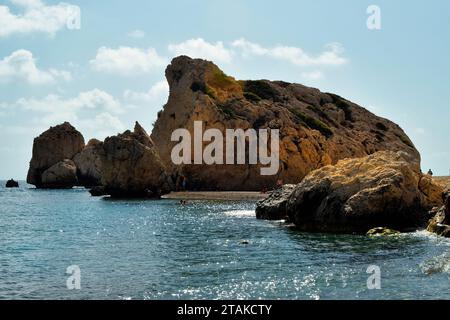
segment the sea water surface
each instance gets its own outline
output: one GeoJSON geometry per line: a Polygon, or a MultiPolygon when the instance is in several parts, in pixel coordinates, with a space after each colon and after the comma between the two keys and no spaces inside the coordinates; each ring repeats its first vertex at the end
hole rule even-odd
{"type": "Polygon", "coordinates": [[[255,204],[251,202],[238,202],[194,201],[182,206],[176,201],[111,200],[106,198],[92,198],[85,189],[61,190],[36,190],[22,182],[20,189],[6,189],[1,181],[0,192],[0,299],[434,299],[450,299],[450,242],[423,231],[399,236],[369,238],[365,236],[312,234],[292,231],[282,223],[256,220],[254,213],[255,204]],[[81,290],[69,290],[66,285],[68,266],[77,265],[81,271],[81,290]],[[368,290],[366,269],[371,265],[379,266],[381,273],[381,289],[368,290]]]}

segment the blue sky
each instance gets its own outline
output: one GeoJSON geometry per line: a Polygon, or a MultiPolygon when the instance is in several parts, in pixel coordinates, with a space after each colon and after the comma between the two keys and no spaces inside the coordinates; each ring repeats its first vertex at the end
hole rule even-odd
{"type": "Polygon", "coordinates": [[[150,132],[157,113],[167,99],[167,85],[164,78],[164,69],[171,58],[181,53],[214,60],[225,72],[240,79],[266,79],[296,82],[339,94],[400,125],[411,138],[421,153],[423,170],[431,168],[439,175],[448,175],[450,168],[450,129],[448,125],[450,116],[450,2],[446,0],[422,1],[381,1],[377,0],[315,1],[198,0],[194,1],[83,1],[69,0],[65,3],[47,0],[0,0],[0,178],[25,178],[30,158],[33,138],[50,126],[69,120],[84,134],[86,140],[95,137],[100,139],[132,127],[136,119],[150,132]],[[381,11],[381,30],[369,30],[366,25],[368,5],[377,5],[381,11]],[[67,23],[80,9],[80,29],[68,28],[67,23]]]}

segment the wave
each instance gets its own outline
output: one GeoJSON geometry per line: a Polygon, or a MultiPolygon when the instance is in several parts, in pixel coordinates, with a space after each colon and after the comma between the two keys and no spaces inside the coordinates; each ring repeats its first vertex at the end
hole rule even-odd
{"type": "Polygon", "coordinates": [[[227,216],[243,218],[254,218],[256,215],[254,210],[233,210],[231,211],[227,211],[223,213],[227,216]]]}

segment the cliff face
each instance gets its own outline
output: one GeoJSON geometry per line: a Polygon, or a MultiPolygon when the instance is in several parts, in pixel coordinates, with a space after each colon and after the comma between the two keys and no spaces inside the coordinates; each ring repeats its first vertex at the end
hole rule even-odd
{"type": "Polygon", "coordinates": [[[170,88],[170,95],[167,103],[159,114],[151,136],[162,160],[174,178],[185,176],[188,180],[188,187],[192,189],[247,190],[261,190],[264,186],[271,187],[280,179],[285,183],[298,183],[310,172],[326,165],[335,164],[339,159],[362,157],[383,150],[404,151],[420,162],[420,156],[411,141],[401,128],[393,122],[377,116],[363,108],[341,97],[301,85],[277,81],[260,80],[256,81],[238,81],[226,75],[213,62],[181,56],[174,59],[165,71],[170,88]],[[261,129],[265,128],[279,129],[280,139],[280,169],[275,176],[261,176],[260,165],[173,165],[171,158],[171,150],[178,142],[171,142],[171,134],[175,129],[186,128],[193,134],[194,121],[203,121],[203,130],[215,128],[225,133],[225,129],[261,129]]]}

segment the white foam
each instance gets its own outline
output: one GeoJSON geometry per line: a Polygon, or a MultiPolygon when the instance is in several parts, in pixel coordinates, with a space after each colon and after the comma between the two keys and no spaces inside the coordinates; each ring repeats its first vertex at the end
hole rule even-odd
{"type": "Polygon", "coordinates": [[[251,217],[253,218],[256,217],[255,211],[253,210],[235,210],[231,211],[227,211],[223,213],[227,216],[234,217],[248,218],[251,217]]]}
{"type": "Polygon", "coordinates": [[[450,274],[450,252],[446,252],[441,255],[432,258],[426,261],[420,265],[421,268],[424,273],[431,275],[431,274],[442,273],[446,273],[450,274]]]}

